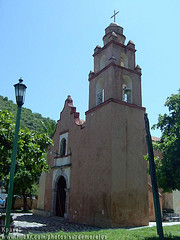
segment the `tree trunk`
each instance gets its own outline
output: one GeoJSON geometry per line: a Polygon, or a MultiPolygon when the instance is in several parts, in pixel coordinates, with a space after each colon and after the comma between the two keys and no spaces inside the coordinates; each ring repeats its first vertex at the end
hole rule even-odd
{"type": "Polygon", "coordinates": [[[32,210],[33,200],[31,196],[30,200],[30,204],[29,209],[32,210]]]}
{"type": "Polygon", "coordinates": [[[14,204],[15,206],[16,196],[14,197],[13,195],[12,204],[12,208],[14,211],[15,207],[14,204]]]}
{"type": "Polygon", "coordinates": [[[24,204],[23,210],[26,211],[28,210],[27,198],[25,194],[23,194],[23,198],[24,204]]]}

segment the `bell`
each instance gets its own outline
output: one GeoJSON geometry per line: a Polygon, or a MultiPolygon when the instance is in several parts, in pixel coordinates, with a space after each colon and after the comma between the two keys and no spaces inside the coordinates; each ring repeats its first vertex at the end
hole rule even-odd
{"type": "Polygon", "coordinates": [[[124,90],[124,94],[128,94],[127,95],[131,93],[131,89],[126,87],[126,85],[123,90],[124,90]]]}

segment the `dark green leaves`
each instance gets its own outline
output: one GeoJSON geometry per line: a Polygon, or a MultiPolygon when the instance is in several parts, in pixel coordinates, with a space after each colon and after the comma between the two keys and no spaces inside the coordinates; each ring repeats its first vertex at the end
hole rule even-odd
{"type": "Polygon", "coordinates": [[[159,187],[164,189],[165,192],[170,192],[174,190],[180,190],[180,89],[177,94],[173,94],[169,97],[168,97],[166,103],[165,101],[165,106],[167,106],[170,114],[159,115],[158,123],[152,127],[154,128],[158,128],[161,130],[162,134],[160,142],[156,144],[156,148],[162,152],[162,159],[156,160],[157,172],[157,176],[159,187]]]}
{"type": "MultiPolygon", "coordinates": [[[[33,192],[32,191],[34,184],[38,182],[40,176],[42,171],[48,171],[49,168],[46,162],[46,152],[49,145],[52,144],[52,141],[46,133],[38,133],[34,131],[27,129],[20,129],[19,133],[18,144],[18,149],[17,153],[15,174],[14,183],[14,194],[19,195],[26,196],[33,192]]],[[[5,180],[6,184],[6,189],[7,189],[9,177],[11,158],[13,141],[14,137],[14,129],[15,127],[13,121],[13,115],[6,111],[0,111],[0,178],[5,180]]]]}

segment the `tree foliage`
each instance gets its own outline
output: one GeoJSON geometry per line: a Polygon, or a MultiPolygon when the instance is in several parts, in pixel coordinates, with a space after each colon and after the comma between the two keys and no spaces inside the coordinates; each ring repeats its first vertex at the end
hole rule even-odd
{"type": "Polygon", "coordinates": [[[153,126],[154,129],[157,128],[161,130],[162,134],[160,142],[155,143],[154,147],[162,152],[162,159],[156,159],[156,164],[158,184],[160,188],[161,188],[166,192],[170,192],[174,190],[180,190],[180,89],[177,94],[173,94],[169,97],[165,103],[166,108],[167,106],[170,114],[159,115],[158,122],[157,124],[153,126]]]}
{"type": "Polygon", "coordinates": [[[13,115],[7,111],[1,111],[0,109],[0,179],[1,179],[10,172],[8,167],[11,161],[11,157],[12,151],[13,142],[12,142],[15,126],[15,124],[13,124],[13,115]]]}
{"type": "MultiPolygon", "coordinates": [[[[33,130],[39,133],[43,133],[42,132],[46,133],[51,137],[53,134],[56,126],[56,122],[53,120],[49,118],[42,117],[42,115],[38,113],[32,113],[32,111],[30,109],[22,107],[21,122],[21,128],[25,129],[26,128],[33,130]]],[[[15,119],[17,110],[17,105],[12,102],[14,101],[8,99],[7,97],[0,96],[0,109],[2,110],[6,110],[14,115],[14,121],[15,123],[15,119]]]]}
{"type": "MultiPolygon", "coordinates": [[[[27,196],[30,196],[33,190],[33,185],[38,182],[38,180],[42,171],[46,171],[49,169],[46,160],[46,151],[49,145],[52,144],[52,141],[46,133],[42,133],[40,134],[34,131],[27,129],[20,129],[19,133],[17,154],[16,163],[15,175],[14,180],[14,194],[17,195],[23,196],[26,201],[27,196]]],[[[5,180],[6,191],[7,189],[9,179],[10,167],[12,151],[12,147],[13,143],[15,126],[13,122],[13,115],[7,111],[0,110],[0,178],[5,180]]]]}

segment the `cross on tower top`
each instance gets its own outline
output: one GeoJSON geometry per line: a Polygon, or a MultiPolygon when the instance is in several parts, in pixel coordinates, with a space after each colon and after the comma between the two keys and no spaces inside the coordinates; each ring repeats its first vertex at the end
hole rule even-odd
{"type": "Polygon", "coordinates": [[[119,12],[120,11],[116,12],[114,9],[114,14],[110,17],[113,18],[114,16],[114,23],[115,21],[115,17],[119,12]]]}

